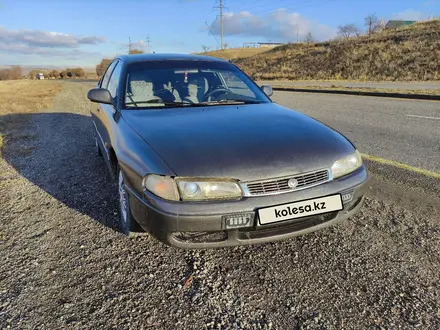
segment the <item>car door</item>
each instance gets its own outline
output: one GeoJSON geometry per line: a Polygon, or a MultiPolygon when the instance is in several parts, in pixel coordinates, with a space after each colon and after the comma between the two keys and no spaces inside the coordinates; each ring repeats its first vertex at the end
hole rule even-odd
{"type": "MultiPolygon", "coordinates": [[[[97,137],[96,138],[97,142],[100,146],[101,149],[108,157],[107,152],[108,152],[103,135],[103,121],[105,121],[103,108],[106,105],[98,103],[92,105],[91,114],[92,119],[96,132],[97,137]]],[[[115,61],[110,64],[97,87],[98,88],[107,88],[113,70],[117,63],[117,61],[115,61]]]]}
{"type": "Polygon", "coordinates": [[[105,147],[107,148],[112,145],[111,137],[114,130],[115,125],[117,124],[115,115],[117,110],[118,90],[119,83],[123,65],[120,61],[117,61],[112,72],[106,88],[109,91],[113,101],[113,104],[100,104],[101,110],[99,115],[101,119],[101,135],[104,142],[105,147]]]}

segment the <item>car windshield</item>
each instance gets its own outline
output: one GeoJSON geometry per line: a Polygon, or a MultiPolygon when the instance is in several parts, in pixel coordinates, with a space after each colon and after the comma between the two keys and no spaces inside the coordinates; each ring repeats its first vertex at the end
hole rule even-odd
{"type": "Polygon", "coordinates": [[[267,103],[271,101],[254,82],[235,66],[227,62],[191,61],[165,61],[159,62],[148,61],[150,62],[134,63],[128,66],[124,101],[126,109],[145,109],[163,107],[178,107],[211,106],[229,104],[246,104],[267,103]]]}

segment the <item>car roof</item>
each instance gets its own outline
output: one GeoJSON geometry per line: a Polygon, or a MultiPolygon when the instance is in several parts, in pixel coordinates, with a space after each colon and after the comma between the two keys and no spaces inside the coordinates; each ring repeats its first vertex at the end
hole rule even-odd
{"type": "Polygon", "coordinates": [[[218,58],[207,56],[198,55],[190,54],[182,54],[155,53],[151,54],[137,54],[123,55],[116,57],[121,60],[126,64],[141,62],[150,61],[194,61],[225,62],[229,62],[229,61],[218,58]]]}

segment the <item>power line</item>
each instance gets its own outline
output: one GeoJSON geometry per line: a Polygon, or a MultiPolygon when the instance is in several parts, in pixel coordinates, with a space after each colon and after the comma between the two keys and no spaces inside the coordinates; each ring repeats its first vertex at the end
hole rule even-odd
{"type": "Polygon", "coordinates": [[[201,16],[197,19],[193,21],[188,23],[190,25],[197,23],[201,21],[216,11],[215,7],[214,9],[202,16],[201,16]]]}
{"type": "Polygon", "coordinates": [[[206,26],[207,24],[209,31],[210,29],[211,34],[214,38],[219,46],[220,46],[220,45],[217,39],[213,33],[210,26],[209,25],[205,20],[206,26]]]}
{"type": "MultiPolygon", "coordinates": [[[[298,1],[293,5],[284,6],[283,8],[274,9],[270,10],[263,4],[252,6],[252,10],[249,11],[250,16],[259,16],[262,20],[264,17],[258,15],[265,13],[265,17],[270,17],[270,15],[280,10],[280,9],[284,10],[286,14],[290,14],[289,11],[294,10],[298,13],[298,9],[306,8],[312,6],[321,6],[337,1],[335,0],[302,0],[298,1]],[[254,10],[258,7],[263,7],[264,5],[265,9],[261,8],[254,10]]],[[[230,17],[226,18],[226,23],[231,22],[239,21],[248,17],[248,15],[235,14],[230,17]]],[[[287,0],[279,0],[281,1],[272,0],[270,6],[279,5],[287,0]]],[[[298,43],[300,35],[299,31],[299,24],[296,24],[296,37],[298,43]]]]}
{"type": "MultiPolygon", "coordinates": [[[[251,10],[248,10],[252,16],[253,15],[263,14],[269,15],[278,11],[281,9],[288,11],[301,9],[313,6],[321,6],[325,4],[331,3],[337,0],[304,0],[296,1],[294,5],[290,1],[292,0],[273,0],[266,2],[266,4],[264,0],[257,0],[252,3],[251,10]],[[277,6],[278,5],[283,5],[283,8],[274,9],[270,10],[269,7],[277,6]]],[[[245,16],[237,14],[227,18],[225,23],[223,12],[224,7],[223,0],[219,0],[219,5],[213,8],[220,9],[220,18],[219,16],[220,30],[221,41],[220,48],[223,49],[224,47],[224,24],[230,21],[240,20],[247,17],[245,16]]],[[[296,37],[298,43],[299,40],[299,31],[297,26],[296,37]]],[[[205,22],[210,30],[211,34],[215,37],[209,25],[205,22]]],[[[239,6],[238,11],[241,10],[239,6]]],[[[217,44],[218,42],[216,38],[217,44]]]]}

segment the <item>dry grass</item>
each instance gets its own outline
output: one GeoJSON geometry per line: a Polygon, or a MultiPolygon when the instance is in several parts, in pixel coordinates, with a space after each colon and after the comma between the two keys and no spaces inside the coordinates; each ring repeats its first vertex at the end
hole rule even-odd
{"type": "Polygon", "coordinates": [[[199,55],[203,55],[215,57],[224,59],[229,60],[235,60],[239,59],[246,58],[259,54],[260,54],[269,50],[268,48],[231,48],[229,49],[221,50],[208,52],[206,53],[199,53],[199,55]]]}
{"type": "Polygon", "coordinates": [[[284,79],[297,80],[313,79],[318,80],[341,80],[400,81],[427,81],[440,79],[440,20],[427,21],[396,30],[386,30],[371,37],[363,36],[351,39],[311,44],[294,44],[281,46],[264,53],[236,61],[239,66],[256,80],[284,79]]]}
{"type": "Polygon", "coordinates": [[[95,68],[91,69],[87,68],[86,70],[85,68],[85,77],[83,78],[87,79],[91,79],[92,80],[99,79],[99,77],[97,75],[95,68]]]}
{"type": "Polygon", "coordinates": [[[10,115],[35,113],[39,112],[50,107],[54,98],[61,89],[61,85],[55,81],[43,81],[21,80],[13,81],[0,81],[0,152],[8,136],[15,137],[20,137],[20,127],[23,123],[22,119],[17,121],[17,117],[10,115]]]}
{"type": "Polygon", "coordinates": [[[86,76],[83,78],[87,79],[94,80],[100,79],[99,78],[96,73],[97,72],[86,72],[86,76]]]}

